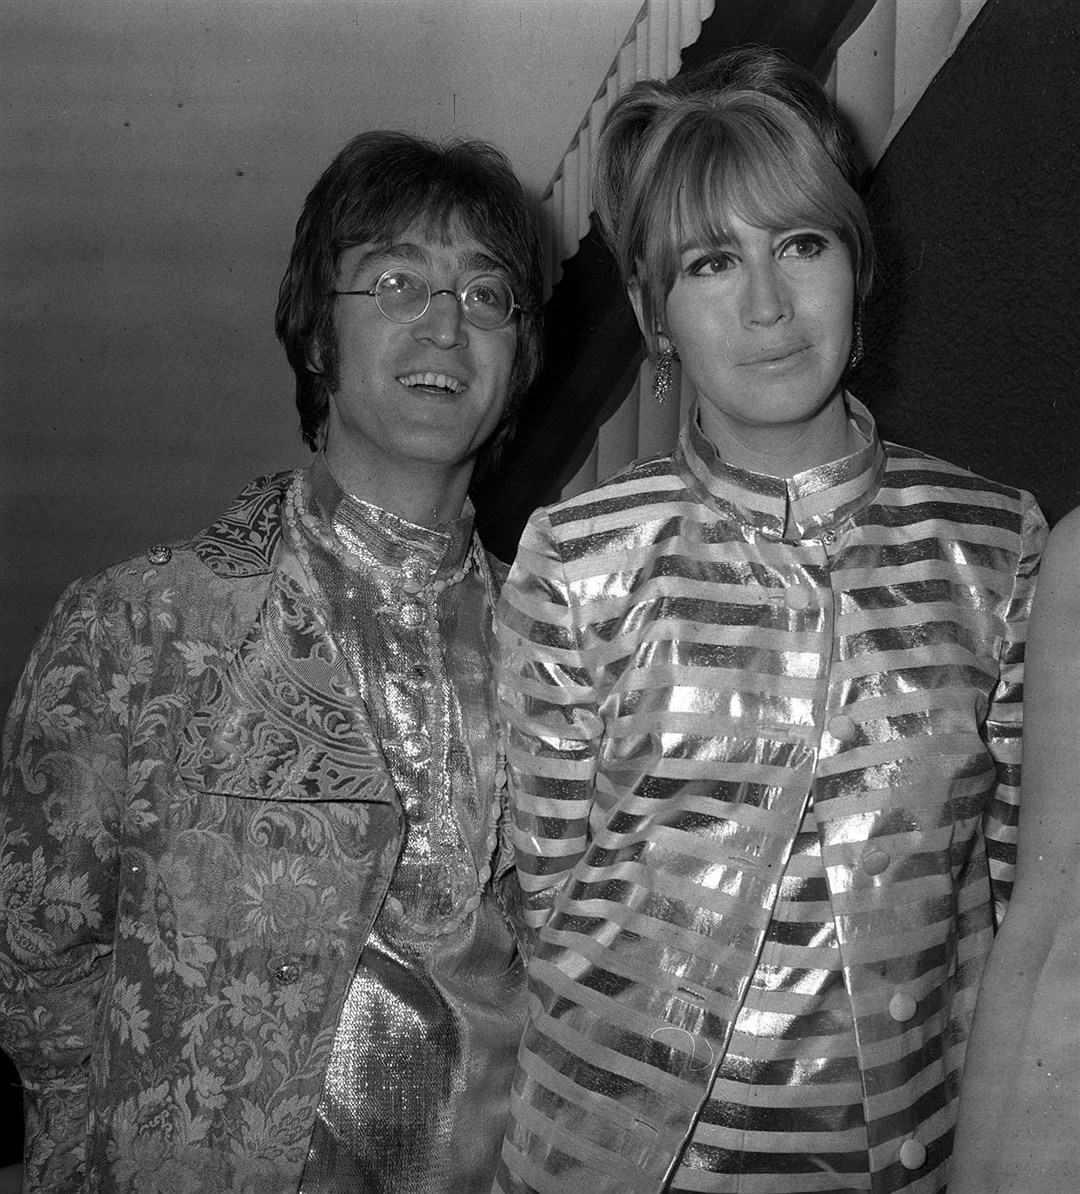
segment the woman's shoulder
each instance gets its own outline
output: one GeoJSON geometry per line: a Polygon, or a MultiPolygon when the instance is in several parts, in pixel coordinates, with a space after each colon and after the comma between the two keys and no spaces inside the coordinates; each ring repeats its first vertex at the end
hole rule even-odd
{"type": "Polygon", "coordinates": [[[1035,602],[1041,620],[1054,621],[1062,636],[1068,636],[1074,644],[1073,659],[1075,664],[1077,635],[1080,624],[1080,507],[1076,507],[1057,522],[1049,534],[1042,556],[1035,602]]]}
{"type": "Polygon", "coordinates": [[[673,465],[671,454],[660,454],[636,460],[595,485],[543,508],[543,513],[555,525],[602,513],[620,510],[629,510],[661,500],[669,500],[671,495],[686,488],[673,465]]]}
{"type": "Polygon", "coordinates": [[[1080,505],[1061,517],[1051,530],[1047,541],[1046,556],[1052,557],[1059,566],[1074,570],[1080,566],[1080,505]]]}
{"type": "Polygon", "coordinates": [[[890,477],[910,476],[912,483],[959,485],[971,488],[983,488],[1004,494],[1019,495],[1026,492],[1015,486],[994,480],[963,466],[912,447],[888,441],[883,441],[890,477]]]}
{"type": "Polygon", "coordinates": [[[887,464],[882,489],[905,502],[942,502],[948,505],[973,506],[1010,511],[1033,527],[1037,524],[1045,525],[1034,495],[1020,487],[984,476],[968,468],[911,447],[883,441],[887,464]]]}

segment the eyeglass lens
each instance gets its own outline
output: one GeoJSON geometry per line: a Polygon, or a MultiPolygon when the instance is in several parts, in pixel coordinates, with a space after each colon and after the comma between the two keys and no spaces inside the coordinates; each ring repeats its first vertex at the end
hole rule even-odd
{"type": "MultiPolygon", "coordinates": [[[[399,269],[385,272],[376,283],[375,296],[379,309],[386,318],[396,322],[411,322],[421,317],[427,309],[431,298],[430,286],[426,277],[417,271],[399,269]]],[[[511,289],[504,280],[494,275],[481,275],[470,280],[462,292],[453,292],[459,301],[463,314],[467,321],[477,327],[491,330],[505,325],[513,313],[514,301],[511,289]]]]}

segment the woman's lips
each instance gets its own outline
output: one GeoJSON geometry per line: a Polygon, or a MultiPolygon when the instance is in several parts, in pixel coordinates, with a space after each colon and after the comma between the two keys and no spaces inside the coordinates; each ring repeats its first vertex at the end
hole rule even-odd
{"type": "Polygon", "coordinates": [[[809,344],[801,343],[775,349],[771,349],[767,353],[756,356],[744,361],[744,367],[767,369],[780,369],[787,365],[797,363],[797,361],[809,348],[809,344]]]}

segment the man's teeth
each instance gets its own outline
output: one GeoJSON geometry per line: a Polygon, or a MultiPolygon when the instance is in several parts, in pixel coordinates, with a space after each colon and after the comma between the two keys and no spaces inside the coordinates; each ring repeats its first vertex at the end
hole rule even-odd
{"type": "Polygon", "coordinates": [[[439,388],[456,394],[463,389],[462,383],[457,379],[448,375],[432,372],[427,372],[400,376],[397,380],[402,384],[410,388],[419,386],[439,388]]]}

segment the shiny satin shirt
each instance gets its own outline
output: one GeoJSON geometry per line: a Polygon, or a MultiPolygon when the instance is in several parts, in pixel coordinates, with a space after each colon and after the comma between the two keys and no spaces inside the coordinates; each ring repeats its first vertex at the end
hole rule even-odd
{"type": "Polygon", "coordinates": [[[302,1194],[487,1194],[502,1136],[515,1051],[524,1018],[524,971],[510,930],[490,887],[492,834],[500,810],[495,798],[498,739],[493,708],[490,578],[473,569],[427,603],[404,598],[398,584],[403,573],[449,578],[466,560],[472,535],[471,515],[432,531],[344,494],[320,457],[312,472],[311,509],[360,563],[351,568],[308,536],[308,552],[334,637],[345,655],[374,727],[404,812],[404,841],[387,898],[364,948],[341,1013],[301,1188],[302,1194]]]}
{"type": "Polygon", "coordinates": [[[881,443],[868,410],[850,397],[849,412],[864,444],[855,454],[784,481],[727,467],[690,418],[674,455],[637,463],[595,490],[532,516],[500,604],[500,690],[512,776],[518,866],[537,943],[529,968],[532,998],[496,1189],[512,1192],[715,1190],[943,1190],[964,1046],[993,922],[992,901],[1007,899],[1016,837],[1025,624],[1045,525],[1031,497],[911,450],[881,443]],[[796,1030],[785,1043],[784,1004],[796,1030]],[[788,516],[798,536],[782,538],[788,516]]]}

